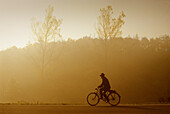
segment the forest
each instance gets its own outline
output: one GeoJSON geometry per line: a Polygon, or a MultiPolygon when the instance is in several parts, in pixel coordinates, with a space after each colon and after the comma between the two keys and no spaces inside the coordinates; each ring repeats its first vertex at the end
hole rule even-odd
{"type": "Polygon", "coordinates": [[[29,44],[23,48],[12,47],[2,51],[0,51],[0,102],[5,103],[18,103],[16,102],[41,103],[86,103],[86,96],[96,88],[101,82],[99,75],[103,72],[105,73],[111,84],[111,88],[117,91],[121,96],[121,103],[155,103],[159,103],[161,99],[169,99],[170,97],[170,47],[170,36],[166,35],[157,38],[148,39],[148,38],[131,37],[121,38],[123,37],[111,38],[106,40],[99,38],[84,37],[77,40],[69,39],[66,41],[51,42],[47,44],[50,49],[46,51],[46,55],[43,57],[40,43],[29,44]],[[42,77],[41,73],[42,59],[46,62],[44,69],[44,74],[42,77]]]}

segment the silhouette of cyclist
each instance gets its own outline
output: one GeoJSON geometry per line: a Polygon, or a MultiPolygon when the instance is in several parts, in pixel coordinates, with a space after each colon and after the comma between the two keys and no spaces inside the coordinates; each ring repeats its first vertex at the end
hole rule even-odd
{"type": "Polygon", "coordinates": [[[98,86],[99,90],[100,88],[100,92],[101,98],[99,99],[103,99],[103,95],[105,97],[108,102],[109,100],[106,95],[105,93],[109,90],[110,90],[111,87],[110,86],[108,79],[106,78],[104,73],[101,73],[100,77],[102,78],[102,82],[101,85],[98,86]]]}

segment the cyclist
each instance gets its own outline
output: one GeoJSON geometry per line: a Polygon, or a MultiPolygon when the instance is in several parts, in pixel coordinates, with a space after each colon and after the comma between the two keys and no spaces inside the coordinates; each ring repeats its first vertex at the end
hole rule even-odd
{"type": "Polygon", "coordinates": [[[111,87],[110,86],[108,79],[106,78],[104,73],[101,73],[100,78],[101,76],[102,81],[101,85],[98,86],[99,89],[100,87],[100,94],[101,98],[99,99],[103,99],[103,95],[106,99],[108,103],[109,100],[106,95],[105,93],[109,90],[110,90],[111,87]]]}

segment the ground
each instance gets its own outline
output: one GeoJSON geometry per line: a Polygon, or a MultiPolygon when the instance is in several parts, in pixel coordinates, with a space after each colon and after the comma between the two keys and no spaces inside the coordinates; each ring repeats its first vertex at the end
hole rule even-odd
{"type": "Polygon", "coordinates": [[[115,107],[107,106],[96,106],[80,105],[63,105],[65,106],[59,105],[61,106],[57,105],[0,105],[0,114],[66,114],[70,113],[75,114],[86,114],[84,113],[93,114],[114,114],[112,113],[117,114],[135,113],[146,114],[170,114],[170,105],[120,105],[115,107]]]}

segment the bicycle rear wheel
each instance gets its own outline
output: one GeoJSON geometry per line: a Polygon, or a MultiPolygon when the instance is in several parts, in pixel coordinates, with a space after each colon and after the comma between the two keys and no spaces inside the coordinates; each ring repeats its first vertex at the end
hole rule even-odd
{"type": "Polygon", "coordinates": [[[111,93],[108,95],[109,103],[111,106],[117,106],[120,102],[120,95],[117,93],[112,93],[114,92],[111,93]]]}
{"type": "Polygon", "coordinates": [[[95,93],[90,93],[87,97],[87,101],[89,105],[94,106],[98,104],[99,102],[99,96],[95,93]]]}

